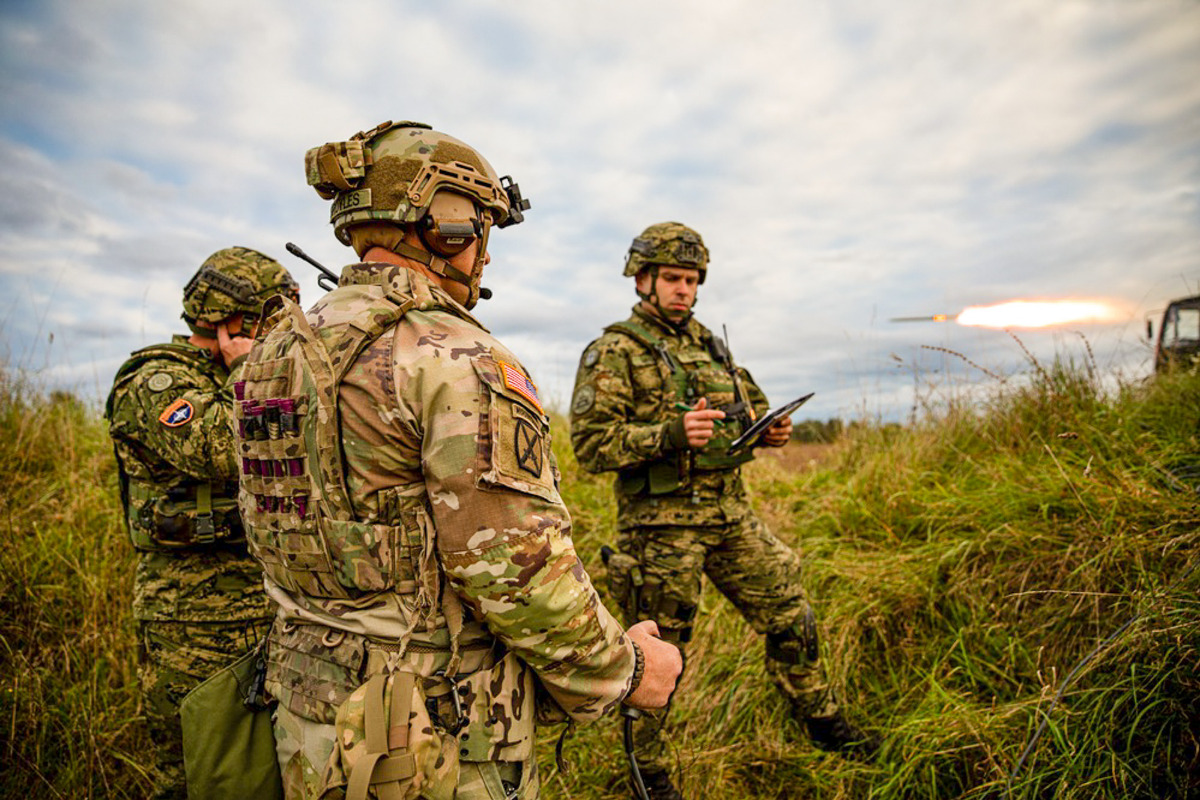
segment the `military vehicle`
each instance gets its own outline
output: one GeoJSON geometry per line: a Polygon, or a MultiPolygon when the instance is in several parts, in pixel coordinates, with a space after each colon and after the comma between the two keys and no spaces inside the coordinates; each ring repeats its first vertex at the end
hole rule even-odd
{"type": "MultiPolygon", "coordinates": [[[[1155,372],[1164,371],[1174,364],[1186,364],[1200,361],[1200,295],[1174,300],[1168,306],[1164,312],[1159,327],[1155,348],[1155,372]]],[[[1147,339],[1155,341],[1152,321],[1146,320],[1147,339]]]]}

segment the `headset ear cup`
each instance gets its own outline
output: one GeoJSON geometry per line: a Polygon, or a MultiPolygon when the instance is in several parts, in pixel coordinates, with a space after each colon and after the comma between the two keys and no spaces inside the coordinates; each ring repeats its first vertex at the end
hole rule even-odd
{"type": "Polygon", "coordinates": [[[424,245],[433,253],[444,258],[450,258],[468,249],[475,240],[479,238],[481,224],[479,219],[480,211],[470,198],[450,192],[439,192],[434,197],[418,228],[418,232],[424,245]]]}
{"type": "Polygon", "coordinates": [[[430,217],[426,217],[429,223],[418,228],[418,232],[423,243],[429,251],[443,258],[450,258],[457,255],[467,249],[477,239],[472,228],[469,233],[462,230],[452,223],[448,225],[444,223],[440,226],[430,217]]]}

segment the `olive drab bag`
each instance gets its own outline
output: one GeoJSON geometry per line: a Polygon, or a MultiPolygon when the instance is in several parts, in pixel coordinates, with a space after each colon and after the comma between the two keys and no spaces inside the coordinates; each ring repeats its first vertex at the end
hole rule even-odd
{"type": "Polygon", "coordinates": [[[257,800],[283,800],[283,790],[269,708],[260,702],[265,658],[261,648],[256,648],[220,670],[186,695],[180,706],[183,735],[184,765],[189,800],[228,800],[232,798],[253,798],[257,800]]]}

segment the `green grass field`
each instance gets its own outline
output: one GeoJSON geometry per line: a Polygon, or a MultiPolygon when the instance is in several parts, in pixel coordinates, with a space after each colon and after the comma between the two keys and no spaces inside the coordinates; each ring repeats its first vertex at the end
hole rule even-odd
{"type": "MultiPolygon", "coordinates": [[[[1030,379],[1006,381],[984,405],[950,404],[912,427],[854,425],[815,459],[798,445],[763,455],[747,469],[757,508],[767,524],[805,555],[807,584],[820,616],[824,655],[851,717],[884,733],[886,745],[877,763],[863,764],[813,750],[764,676],[761,643],[721,596],[708,589],[676,706],[678,782],[688,797],[722,800],[749,798],[1200,798],[1200,571],[1192,570],[1200,556],[1200,377],[1180,374],[1103,393],[1089,367],[1031,365],[1030,379]],[[1042,723],[1045,729],[1022,762],[1022,755],[1042,723]]],[[[97,411],[65,396],[47,396],[0,376],[0,757],[0,798],[141,798],[147,790],[129,605],[133,560],[120,519],[110,445],[97,411]]],[[[552,754],[559,730],[545,731],[539,756],[545,798],[628,797],[618,723],[607,721],[571,734],[564,745],[568,771],[559,773],[552,754]]],[[[602,586],[598,547],[615,539],[609,480],[577,469],[560,418],[556,446],[578,549],[602,586]]]]}

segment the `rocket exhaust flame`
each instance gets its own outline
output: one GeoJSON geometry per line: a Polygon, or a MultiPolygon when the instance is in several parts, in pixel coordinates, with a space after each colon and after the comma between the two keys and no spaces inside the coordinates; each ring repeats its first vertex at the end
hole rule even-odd
{"type": "Polygon", "coordinates": [[[1072,323],[1109,322],[1119,321],[1124,315],[1113,304],[1095,300],[1029,301],[1018,300],[987,306],[972,306],[963,310],[955,319],[958,324],[967,326],[1001,328],[1041,328],[1072,323]]]}
{"type": "Polygon", "coordinates": [[[1098,323],[1117,322],[1126,318],[1127,314],[1114,303],[1098,300],[1063,300],[1053,301],[1015,300],[987,306],[969,306],[957,315],[938,314],[923,316],[901,317],[891,318],[891,322],[942,322],[952,320],[960,325],[1001,329],[1014,328],[1036,329],[1074,323],[1098,323]]]}

